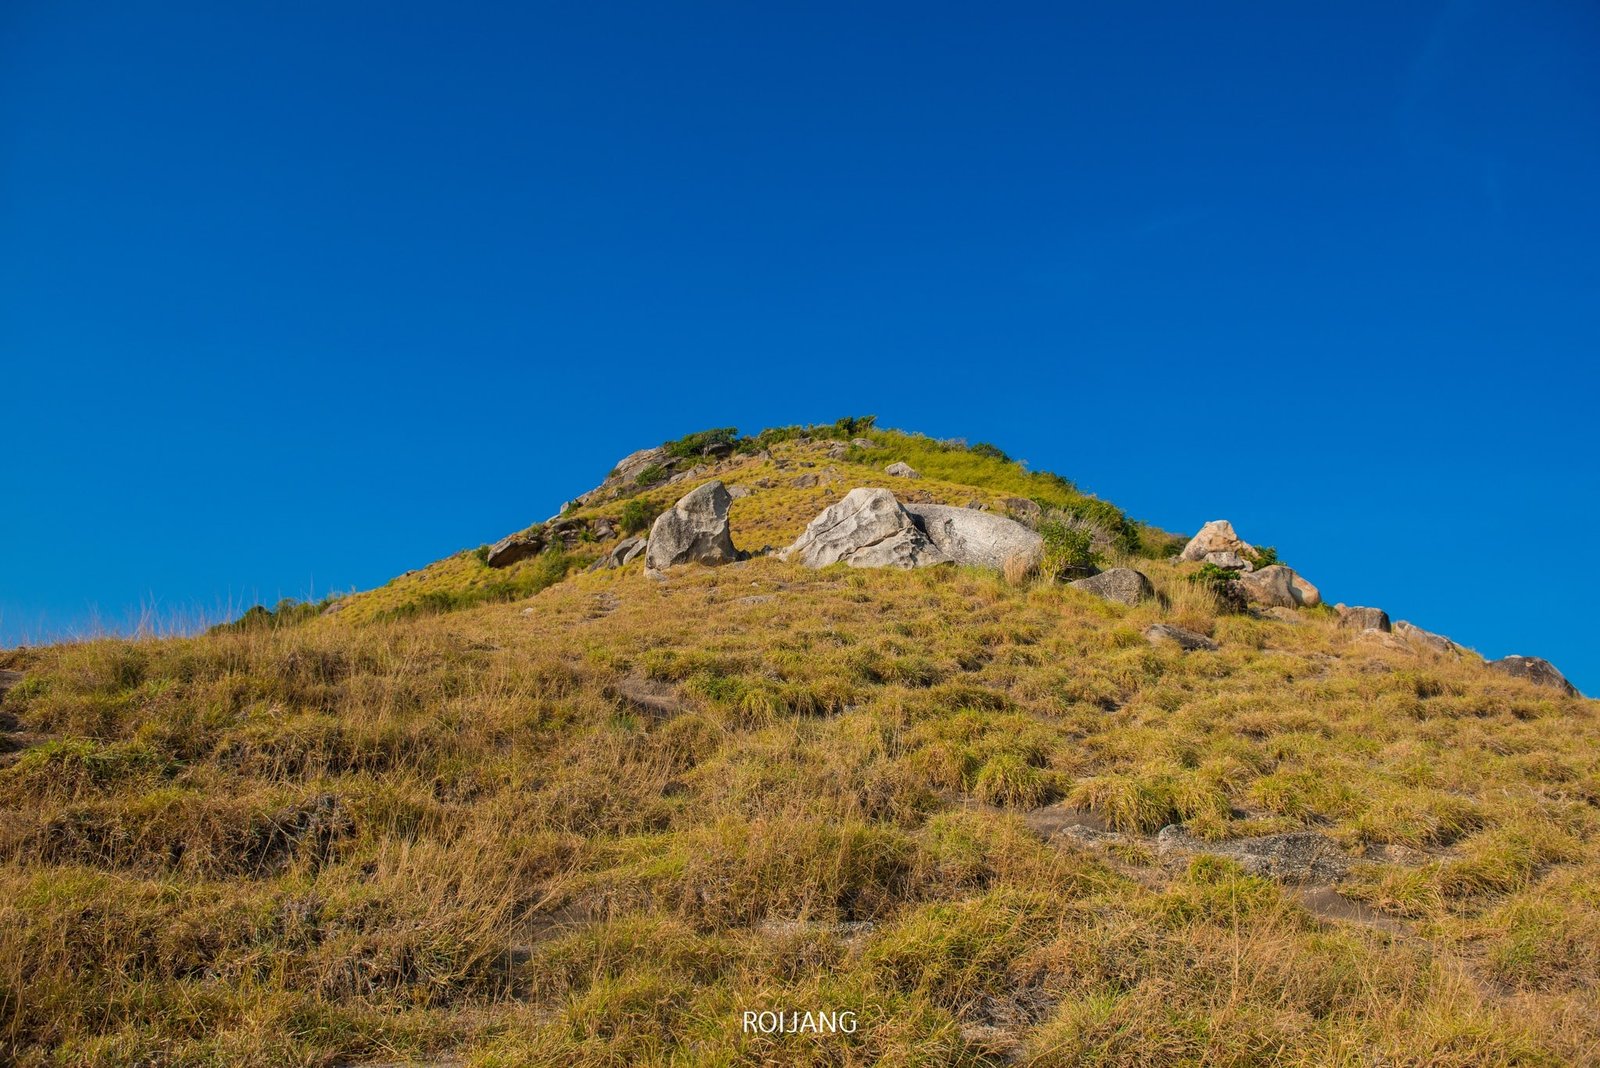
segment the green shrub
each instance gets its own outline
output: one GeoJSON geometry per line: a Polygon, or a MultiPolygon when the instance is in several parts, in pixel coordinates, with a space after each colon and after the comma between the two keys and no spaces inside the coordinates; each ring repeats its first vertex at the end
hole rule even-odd
{"type": "Polygon", "coordinates": [[[640,498],[632,498],[625,503],[619,520],[621,529],[625,535],[633,535],[649,528],[659,513],[658,509],[649,502],[640,498]]]}
{"type": "Polygon", "coordinates": [[[969,451],[975,454],[1008,463],[1012,461],[1009,455],[994,445],[986,442],[981,442],[971,446],[969,451]]]}
{"type": "Polygon", "coordinates": [[[210,633],[220,633],[261,630],[272,630],[301,624],[321,614],[336,598],[328,597],[316,602],[287,598],[282,599],[271,609],[258,604],[245,611],[239,618],[210,628],[210,633]]]}
{"type": "Polygon", "coordinates": [[[1087,526],[1067,520],[1047,520],[1039,523],[1038,530],[1044,541],[1044,549],[1039,571],[1047,580],[1053,581],[1092,574],[1098,565],[1098,556],[1093,548],[1093,530],[1087,526]]]}
{"type": "Polygon", "coordinates": [[[1255,569],[1259,570],[1263,568],[1281,563],[1277,550],[1271,546],[1257,547],[1257,548],[1242,554],[1246,560],[1250,562],[1255,569]]]}
{"type": "Polygon", "coordinates": [[[683,459],[700,457],[708,446],[725,444],[732,446],[736,441],[738,436],[737,427],[724,427],[711,429],[690,434],[675,441],[665,443],[664,447],[670,457],[683,459]]]}
{"type": "Polygon", "coordinates": [[[474,557],[481,563],[487,565],[490,551],[490,545],[483,544],[473,551],[474,557]]]}
{"type": "Polygon", "coordinates": [[[651,464],[639,472],[635,480],[636,484],[642,487],[649,486],[662,480],[667,476],[667,469],[659,464],[651,464]]]}
{"type": "Polygon", "coordinates": [[[1210,590],[1217,599],[1220,610],[1230,613],[1241,613],[1246,610],[1247,600],[1234,572],[1209,562],[1187,578],[1190,583],[1210,590]]]}

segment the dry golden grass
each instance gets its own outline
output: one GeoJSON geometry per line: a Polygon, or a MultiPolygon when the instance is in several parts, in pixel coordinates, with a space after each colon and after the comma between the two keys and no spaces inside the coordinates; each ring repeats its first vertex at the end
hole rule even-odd
{"type": "MultiPolygon", "coordinates": [[[[905,573],[806,569],[762,559],[650,581],[639,568],[575,575],[527,600],[383,624],[353,607],[300,627],[157,641],[103,641],[0,654],[27,678],[0,706],[15,751],[0,757],[0,1060],[26,1065],[363,1063],[454,1058],[473,1064],[1107,1064],[1462,1065],[1596,1063],[1600,1058],[1600,729],[1595,706],[1490,673],[1479,663],[1383,648],[1310,611],[1288,621],[1221,615],[1172,562],[1138,561],[1167,600],[1129,609],[1056,585],[952,569],[905,573]],[[1361,861],[1344,889],[1395,918],[1395,929],[1318,918],[1287,889],[1216,858],[1169,869],[1137,841],[1171,819],[1210,839],[1308,826],[1331,834],[1361,861]],[[1108,855],[1038,838],[1022,815],[1061,797],[1129,833],[1129,848],[1108,855]],[[860,1030],[827,1038],[740,1034],[742,1009],[852,1009],[860,1030]],[[1140,637],[1157,620],[1211,633],[1222,650],[1186,655],[1140,637]]],[[[779,487],[735,503],[736,542],[781,544],[863,472],[813,491],[779,487]]],[[[918,486],[958,504],[989,491],[928,479],[918,486]]]]}

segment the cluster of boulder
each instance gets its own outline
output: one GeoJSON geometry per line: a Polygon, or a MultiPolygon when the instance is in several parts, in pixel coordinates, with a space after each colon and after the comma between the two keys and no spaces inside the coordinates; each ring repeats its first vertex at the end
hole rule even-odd
{"type": "Polygon", "coordinates": [[[1286,565],[1272,564],[1257,569],[1255,561],[1259,558],[1257,549],[1237,536],[1231,523],[1226,520],[1215,520],[1205,524],[1180,553],[1180,560],[1207,563],[1234,572],[1241,591],[1247,601],[1269,607],[1297,608],[1315,606],[1321,603],[1320,593],[1314,585],[1286,565]]]}
{"type": "Polygon", "coordinates": [[[502,539],[488,548],[485,562],[491,567],[504,568],[539,554],[548,548],[574,549],[580,542],[594,540],[603,541],[615,536],[617,530],[611,520],[600,518],[592,521],[574,517],[556,517],[544,523],[502,539]]]}

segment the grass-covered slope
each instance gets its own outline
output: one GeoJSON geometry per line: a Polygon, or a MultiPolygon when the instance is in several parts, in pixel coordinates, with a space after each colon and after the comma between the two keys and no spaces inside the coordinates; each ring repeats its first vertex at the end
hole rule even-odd
{"type": "MultiPolygon", "coordinates": [[[[719,569],[578,571],[521,601],[452,599],[453,612],[367,613],[359,603],[299,625],[244,627],[177,641],[104,641],[0,654],[0,668],[23,673],[0,706],[0,983],[0,1062],[43,1064],[1003,1064],[1564,1064],[1600,1059],[1600,728],[1595,704],[1494,674],[1473,658],[1438,658],[1340,629],[1330,612],[1225,615],[1185,564],[1138,560],[1166,599],[1128,609],[1058,585],[969,571],[811,571],[766,557],[719,569]],[[1153,832],[1175,821],[1209,844],[1300,828],[1326,834],[1349,865],[1333,886],[1289,886],[1206,854],[1162,855],[1153,832]],[[743,1035],[739,1015],[749,1009],[856,1011],[861,1025],[850,1035],[743,1035]],[[1210,633],[1220,651],[1183,654],[1141,636],[1156,621],[1210,633]]],[[[743,547],[785,543],[820,507],[897,457],[925,472],[915,488],[956,503],[1049,491],[1042,483],[1002,484],[884,441],[868,461],[801,461],[795,441],[722,461],[774,485],[733,503],[733,538],[743,547]],[[833,466],[840,482],[795,490],[792,479],[833,466]]]]}

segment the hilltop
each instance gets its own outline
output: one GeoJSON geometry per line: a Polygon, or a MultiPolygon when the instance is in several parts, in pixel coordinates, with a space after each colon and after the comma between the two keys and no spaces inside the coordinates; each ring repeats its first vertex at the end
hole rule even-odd
{"type": "Polygon", "coordinates": [[[850,419],[747,436],[716,429],[638,451],[545,521],[329,604],[265,607],[195,638],[96,641],[0,653],[0,1059],[25,1064],[1443,1064],[1447,1066],[1600,1062],[1600,718],[1547,664],[1522,657],[1494,662],[1369,606],[1337,606],[1258,532],[1210,521],[1192,537],[1159,531],[1055,475],[1028,471],[993,446],[937,441],[850,419]],[[857,1013],[855,1031],[830,1035],[742,1032],[745,1011],[857,1013]]]}

